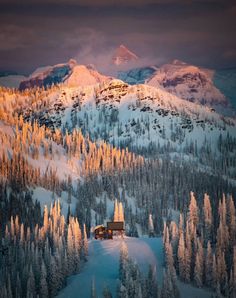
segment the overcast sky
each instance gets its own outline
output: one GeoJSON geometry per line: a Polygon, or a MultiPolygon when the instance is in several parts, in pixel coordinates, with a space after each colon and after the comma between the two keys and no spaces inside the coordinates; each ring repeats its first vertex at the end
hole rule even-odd
{"type": "Polygon", "coordinates": [[[116,0],[27,0],[0,0],[0,70],[14,70],[18,72],[28,74],[38,67],[67,61],[75,56],[79,63],[93,63],[100,70],[105,71],[104,66],[112,51],[120,44],[124,44],[139,56],[142,64],[161,64],[176,58],[190,63],[213,68],[232,67],[236,66],[236,7],[231,0],[116,0]]]}

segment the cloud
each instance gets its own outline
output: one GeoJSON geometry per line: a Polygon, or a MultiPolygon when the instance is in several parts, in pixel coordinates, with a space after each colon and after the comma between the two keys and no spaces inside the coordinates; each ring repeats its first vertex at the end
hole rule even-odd
{"type": "Polygon", "coordinates": [[[236,49],[229,49],[225,51],[224,50],[223,57],[223,58],[228,59],[232,60],[230,59],[235,59],[236,61],[236,49]]]}
{"type": "MultiPolygon", "coordinates": [[[[96,69],[105,74],[110,75],[116,75],[117,71],[129,69],[135,67],[140,67],[150,65],[157,64],[158,60],[157,57],[144,56],[140,56],[137,62],[125,64],[118,67],[112,64],[112,60],[115,50],[120,44],[115,42],[117,39],[117,35],[113,39],[107,36],[104,32],[96,30],[92,28],[84,28],[77,31],[73,38],[67,37],[66,47],[69,44],[78,45],[79,50],[74,56],[78,63],[87,65],[92,64],[96,69]],[[79,39],[75,37],[79,37],[79,39]]],[[[128,38],[123,38],[123,44],[125,39],[129,40],[131,38],[127,37],[128,38]]]]}
{"type": "MultiPolygon", "coordinates": [[[[114,0],[98,0],[100,1],[92,0],[22,0],[20,4],[23,5],[28,4],[32,5],[39,4],[43,5],[44,4],[68,5],[72,5],[88,7],[102,7],[106,6],[113,7],[118,7],[122,6],[127,7],[132,7],[163,4],[180,4],[189,5],[197,3],[220,3],[223,1],[221,0],[203,0],[205,1],[199,0],[118,0],[120,1],[114,0]]],[[[0,4],[5,4],[10,5],[15,4],[19,4],[19,0],[0,0],[0,4]]],[[[228,0],[229,4],[230,3],[234,1],[228,0]]]]}
{"type": "MultiPolygon", "coordinates": [[[[105,72],[112,72],[110,62],[113,50],[123,43],[140,57],[139,63],[134,66],[143,66],[151,64],[159,65],[175,58],[191,63],[209,67],[225,67],[236,64],[235,56],[226,52],[236,49],[235,30],[236,20],[234,16],[234,11],[231,1],[227,1],[227,5],[217,0],[201,1],[153,0],[123,1],[119,2],[113,0],[105,1],[86,0],[87,7],[78,6],[86,2],[85,1],[57,0],[57,4],[44,0],[18,1],[18,5],[10,5],[14,0],[7,0],[8,4],[0,5],[0,68],[26,72],[32,72],[37,66],[50,65],[67,61],[75,56],[79,63],[88,64],[94,64],[98,70],[105,72]],[[119,7],[112,6],[113,3],[120,3],[119,7]],[[92,7],[90,3],[96,3],[97,7],[92,7]],[[134,2],[140,4],[134,6],[134,2]],[[125,4],[133,5],[129,7],[125,4]]],[[[6,0],[0,0],[1,4],[6,0]]],[[[126,65],[125,68],[133,66],[126,65]]]]}
{"type": "Polygon", "coordinates": [[[9,24],[5,24],[1,26],[0,35],[0,51],[6,51],[14,49],[24,48],[28,46],[32,41],[34,38],[34,33],[32,29],[28,28],[21,27],[14,25],[9,24]]]}

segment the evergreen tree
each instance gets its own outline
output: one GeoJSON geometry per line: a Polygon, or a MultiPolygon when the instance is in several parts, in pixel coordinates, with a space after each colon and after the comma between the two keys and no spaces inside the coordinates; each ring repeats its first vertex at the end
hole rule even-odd
{"type": "Polygon", "coordinates": [[[30,268],[29,276],[27,282],[27,297],[35,297],[36,295],[35,282],[34,273],[33,275],[32,265],[30,268]]]}
{"type": "Polygon", "coordinates": [[[211,245],[209,240],[208,242],[207,245],[207,251],[205,259],[205,277],[206,285],[211,286],[213,285],[213,258],[211,245]]]}
{"type": "Polygon", "coordinates": [[[124,222],[124,213],[123,206],[121,202],[119,202],[118,209],[118,221],[124,222]]]}
{"type": "Polygon", "coordinates": [[[210,200],[208,195],[206,194],[204,194],[204,240],[206,245],[208,241],[211,240],[212,229],[213,219],[212,214],[212,210],[210,200]]]}
{"type": "Polygon", "coordinates": [[[154,237],[154,227],[153,223],[152,214],[149,214],[148,229],[149,237],[154,237]]]}
{"type": "Polygon", "coordinates": [[[109,286],[104,286],[103,291],[103,298],[112,298],[112,295],[108,287],[109,286]]]}
{"type": "Polygon", "coordinates": [[[168,269],[163,273],[163,282],[161,292],[161,298],[171,298],[175,297],[174,288],[172,282],[171,275],[168,269]]]}
{"type": "Polygon", "coordinates": [[[119,213],[118,204],[117,200],[115,200],[114,209],[114,219],[113,217],[114,222],[119,221],[119,213]]]}
{"type": "Polygon", "coordinates": [[[86,228],[85,224],[83,225],[84,229],[83,228],[84,232],[84,236],[83,241],[84,253],[86,257],[88,254],[88,242],[86,228]]]}
{"type": "Polygon", "coordinates": [[[194,275],[194,280],[196,284],[198,287],[202,287],[202,267],[200,257],[198,251],[197,253],[195,262],[194,275]]]}
{"type": "Polygon", "coordinates": [[[47,279],[47,275],[46,268],[44,262],[42,262],[41,268],[40,285],[40,297],[45,298],[49,296],[48,290],[47,279]]]}
{"type": "Polygon", "coordinates": [[[181,232],[179,240],[178,249],[178,266],[179,274],[181,279],[185,280],[186,275],[185,272],[185,249],[184,236],[183,232],[181,232]]]}
{"type": "Polygon", "coordinates": [[[148,278],[147,276],[146,283],[146,297],[153,298],[157,298],[158,296],[158,288],[156,272],[156,268],[149,265],[148,278]]]}
{"type": "Polygon", "coordinates": [[[190,201],[188,214],[188,218],[190,230],[192,237],[194,236],[195,231],[196,231],[199,220],[199,213],[197,203],[193,192],[191,192],[190,195],[190,201]]]}

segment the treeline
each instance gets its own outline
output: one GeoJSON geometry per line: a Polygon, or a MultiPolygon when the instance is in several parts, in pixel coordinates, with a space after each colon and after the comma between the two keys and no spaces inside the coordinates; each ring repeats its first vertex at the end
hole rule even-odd
{"type": "Polygon", "coordinates": [[[30,297],[34,298],[39,297],[54,297],[60,288],[66,285],[66,277],[80,271],[81,265],[85,260],[87,255],[88,250],[87,235],[85,225],[82,233],[78,220],[73,217],[69,217],[68,222],[61,213],[60,201],[55,201],[49,212],[46,206],[44,210],[43,219],[38,214],[40,221],[36,224],[32,224],[35,218],[32,219],[30,226],[24,224],[24,217],[21,212],[22,218],[17,215],[11,216],[10,221],[5,223],[1,222],[2,229],[0,251],[0,280],[1,286],[0,297],[4,298],[19,297],[30,297]]]}
{"type": "MultiPolygon", "coordinates": [[[[55,132],[53,132],[45,126],[39,126],[35,121],[31,124],[24,121],[21,115],[19,118],[15,117],[14,119],[15,127],[12,133],[8,133],[0,132],[0,143],[4,144],[2,152],[2,163],[7,163],[8,158],[7,153],[7,148],[13,156],[19,156],[30,158],[37,160],[41,158],[48,160],[52,160],[55,156],[62,159],[64,157],[66,158],[66,162],[71,166],[73,162],[80,161],[80,164],[77,168],[77,176],[84,176],[107,172],[113,173],[127,169],[143,163],[143,158],[134,154],[125,149],[120,150],[107,143],[103,142],[97,144],[90,141],[89,137],[84,137],[79,129],[74,129],[70,135],[67,131],[64,136],[58,128],[55,132]]],[[[4,175],[4,169],[8,169],[9,166],[2,164],[2,172],[4,175]]]]}
{"type": "Polygon", "coordinates": [[[217,209],[217,198],[222,196],[225,193],[231,193],[234,198],[236,197],[236,187],[226,179],[212,173],[198,171],[194,168],[194,164],[189,161],[184,162],[180,159],[171,160],[167,157],[159,160],[145,159],[143,164],[137,166],[132,169],[121,172],[117,172],[115,175],[109,174],[98,176],[88,176],[83,183],[79,183],[73,194],[78,200],[77,214],[81,220],[89,225],[91,208],[96,211],[96,223],[99,224],[109,215],[107,209],[108,200],[114,200],[116,198],[123,203],[127,228],[126,229],[127,234],[131,236],[138,236],[136,223],[140,224],[144,234],[148,234],[148,222],[149,214],[152,214],[154,226],[154,235],[161,235],[163,228],[163,223],[162,218],[168,216],[169,210],[185,212],[188,208],[189,199],[188,198],[189,188],[198,194],[198,203],[202,205],[205,191],[209,193],[212,206],[217,209]],[[135,208],[131,205],[134,200],[135,208]]]}
{"type": "Polygon", "coordinates": [[[163,239],[165,250],[167,268],[174,272],[176,271],[182,281],[194,283],[198,287],[211,287],[216,293],[218,298],[222,296],[233,298],[236,297],[236,218],[235,205],[232,196],[224,197],[218,201],[217,207],[211,205],[209,196],[205,193],[203,204],[198,204],[193,193],[191,195],[188,211],[180,214],[179,222],[171,221],[167,221],[164,227],[163,239]]]}

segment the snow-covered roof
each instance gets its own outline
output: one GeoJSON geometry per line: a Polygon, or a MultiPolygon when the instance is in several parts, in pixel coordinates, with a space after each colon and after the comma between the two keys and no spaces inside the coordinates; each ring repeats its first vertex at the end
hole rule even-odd
{"type": "Polygon", "coordinates": [[[98,225],[94,227],[94,232],[97,228],[98,229],[101,227],[105,228],[104,227],[104,225],[98,225]]]}

